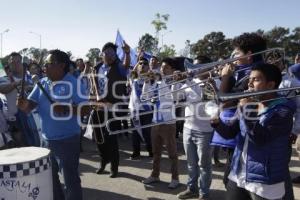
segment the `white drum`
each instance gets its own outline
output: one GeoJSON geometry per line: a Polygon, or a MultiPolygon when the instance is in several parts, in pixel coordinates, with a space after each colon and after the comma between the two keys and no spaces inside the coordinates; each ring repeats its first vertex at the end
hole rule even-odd
{"type": "Polygon", "coordinates": [[[33,147],[26,147],[22,148],[18,148],[3,150],[0,151],[0,200],[52,200],[53,198],[52,174],[50,160],[50,150],[45,148],[33,147]]]}

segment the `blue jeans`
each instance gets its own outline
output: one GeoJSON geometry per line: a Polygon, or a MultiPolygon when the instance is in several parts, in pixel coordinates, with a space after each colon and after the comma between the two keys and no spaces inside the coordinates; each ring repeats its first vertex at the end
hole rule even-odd
{"type": "Polygon", "coordinates": [[[199,189],[199,195],[204,196],[209,196],[209,189],[211,184],[212,178],[211,159],[212,155],[212,151],[210,146],[210,142],[212,137],[212,132],[202,132],[185,128],[184,127],[183,134],[183,139],[184,149],[187,157],[188,175],[188,179],[187,186],[190,191],[195,192],[199,189]],[[199,182],[199,187],[198,185],[199,182]]]}
{"type": "Polygon", "coordinates": [[[53,179],[53,190],[54,200],[82,200],[82,193],[81,182],[78,169],[79,164],[80,144],[80,134],[67,138],[58,140],[50,140],[44,141],[43,146],[49,148],[51,152],[52,175],[53,179]],[[58,172],[61,171],[64,179],[65,185],[65,195],[64,195],[59,179],[58,172]]]}

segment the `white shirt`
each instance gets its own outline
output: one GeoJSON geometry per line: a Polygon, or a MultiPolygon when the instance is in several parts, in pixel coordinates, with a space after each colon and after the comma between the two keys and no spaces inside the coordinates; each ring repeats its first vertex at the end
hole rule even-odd
{"type": "Polygon", "coordinates": [[[165,124],[173,124],[176,122],[174,121],[170,122],[171,120],[175,120],[176,118],[175,111],[175,107],[173,95],[169,92],[171,92],[171,88],[167,87],[164,87],[167,85],[164,80],[160,82],[156,82],[152,84],[148,83],[145,82],[142,91],[142,95],[141,95],[143,99],[149,99],[158,95],[160,97],[155,99],[157,101],[154,105],[154,109],[153,120],[154,123],[163,121],[168,122],[165,124]],[[150,91],[155,90],[156,88],[156,92],[147,92],[150,91]],[[165,94],[168,93],[167,95],[162,95],[165,94]]]}
{"type": "MultiPolygon", "coordinates": [[[[15,115],[18,111],[18,109],[16,105],[16,101],[17,97],[18,94],[17,89],[13,89],[12,91],[6,94],[3,94],[4,99],[6,99],[7,103],[7,111],[4,113],[6,118],[9,120],[11,120],[15,119],[15,115]]],[[[0,83],[3,84],[9,84],[10,82],[9,78],[7,77],[1,77],[0,79],[0,83]]],[[[14,77],[14,80],[18,81],[21,80],[21,79],[14,77]]]]}
{"type": "Polygon", "coordinates": [[[145,111],[145,108],[146,106],[149,107],[151,106],[149,102],[141,102],[140,98],[141,94],[139,97],[138,93],[142,93],[142,89],[144,85],[144,81],[142,80],[131,80],[130,78],[131,91],[129,99],[129,103],[128,107],[131,113],[139,111],[145,111]]]}
{"type": "MultiPolygon", "coordinates": [[[[300,96],[296,97],[295,96],[296,107],[296,111],[294,115],[294,121],[293,126],[292,133],[299,135],[300,133],[300,96]]],[[[280,88],[298,87],[300,86],[300,81],[297,79],[288,75],[289,74],[285,74],[282,78],[282,81],[279,87],[280,88]]]]}
{"type": "Polygon", "coordinates": [[[185,120],[184,127],[193,130],[195,130],[203,132],[210,132],[214,131],[210,124],[209,117],[205,112],[204,109],[205,104],[203,88],[199,85],[203,82],[198,79],[193,79],[192,81],[188,81],[181,87],[184,88],[195,83],[199,83],[200,84],[190,87],[189,87],[183,90],[187,105],[185,108],[185,117],[187,117],[185,120]]]}
{"type": "Polygon", "coordinates": [[[248,147],[249,137],[247,134],[244,142],[243,151],[240,160],[241,168],[240,172],[236,175],[231,171],[228,177],[230,180],[236,183],[238,187],[246,189],[246,190],[256,194],[257,195],[267,199],[273,200],[274,199],[280,199],[284,196],[285,192],[284,182],[277,183],[275,184],[271,184],[271,185],[259,183],[249,182],[246,181],[246,167],[247,153],[248,147]]]}

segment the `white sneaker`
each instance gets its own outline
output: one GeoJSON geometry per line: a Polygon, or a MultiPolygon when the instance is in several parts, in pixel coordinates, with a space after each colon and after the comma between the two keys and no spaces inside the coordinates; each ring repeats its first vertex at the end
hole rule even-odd
{"type": "Polygon", "coordinates": [[[142,183],[146,184],[150,184],[155,182],[159,182],[160,180],[160,178],[158,177],[153,177],[151,176],[147,178],[142,181],[142,183]]]}
{"type": "Polygon", "coordinates": [[[168,186],[168,188],[173,189],[177,188],[178,187],[180,183],[179,184],[179,180],[172,179],[172,180],[168,186]]]}

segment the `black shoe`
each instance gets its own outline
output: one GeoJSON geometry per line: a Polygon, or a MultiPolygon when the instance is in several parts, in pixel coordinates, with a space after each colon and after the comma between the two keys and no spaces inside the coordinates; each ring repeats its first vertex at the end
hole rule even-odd
{"type": "Polygon", "coordinates": [[[104,172],[106,164],[101,164],[101,167],[100,168],[96,170],[96,174],[102,174],[104,172]]]}
{"type": "Polygon", "coordinates": [[[116,178],[118,174],[118,171],[111,171],[110,176],[110,178],[116,178]]]}
{"type": "Polygon", "coordinates": [[[140,154],[138,153],[133,153],[130,157],[131,160],[139,160],[140,158],[140,154]]]}
{"type": "Polygon", "coordinates": [[[225,164],[220,162],[221,161],[215,161],[214,164],[215,162],[214,166],[218,168],[221,168],[225,166],[225,164]]]}
{"type": "Polygon", "coordinates": [[[200,195],[196,192],[193,192],[188,189],[187,190],[182,192],[177,195],[177,198],[182,199],[183,199],[198,198],[199,196],[200,195]]]}
{"type": "Polygon", "coordinates": [[[300,184],[300,176],[297,177],[292,179],[292,183],[296,184],[300,184]]]}

